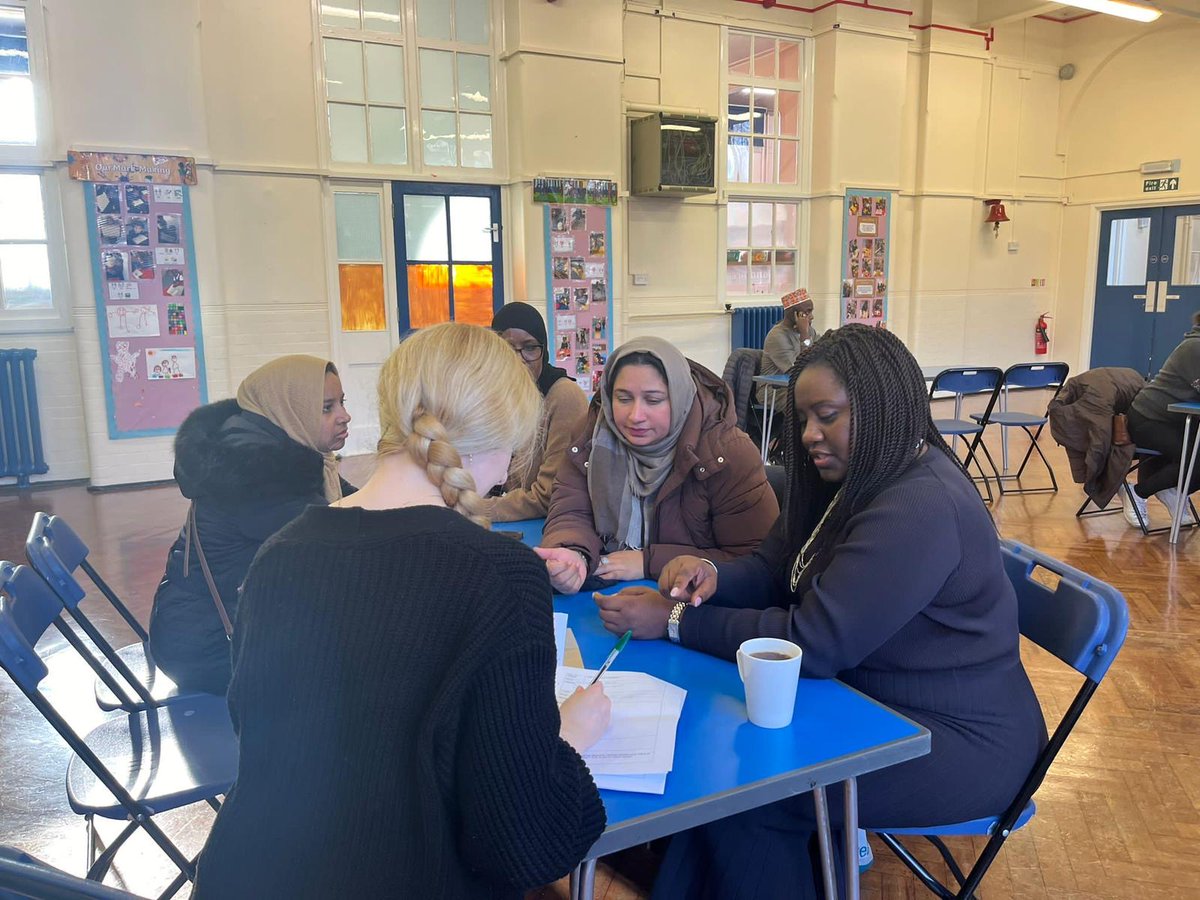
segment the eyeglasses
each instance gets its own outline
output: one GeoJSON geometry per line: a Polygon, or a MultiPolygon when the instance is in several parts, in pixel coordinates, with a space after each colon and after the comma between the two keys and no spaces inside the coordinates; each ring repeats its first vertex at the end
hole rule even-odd
{"type": "Polygon", "coordinates": [[[522,359],[528,362],[534,362],[541,358],[543,354],[543,347],[539,344],[532,344],[518,347],[513,347],[514,352],[520,355],[522,359]]]}

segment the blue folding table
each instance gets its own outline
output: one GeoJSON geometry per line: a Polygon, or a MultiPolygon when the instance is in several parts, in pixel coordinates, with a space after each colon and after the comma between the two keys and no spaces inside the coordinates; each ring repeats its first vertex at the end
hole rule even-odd
{"type": "MultiPolygon", "coordinates": [[[[800,679],[793,724],[784,729],[764,729],[747,722],[743,690],[735,664],[663,641],[631,641],[612,668],[648,673],[685,689],[687,694],[677,732],[674,766],[662,796],[601,790],[608,826],[571,877],[571,900],[590,900],[593,895],[595,862],[601,856],[809,791],[814,794],[826,897],[837,897],[825,786],[839,782],[844,785],[846,886],[848,898],[858,899],[857,818],[856,777],[930,752],[928,730],[836,680],[800,679]]],[[[598,667],[612,647],[616,637],[604,629],[590,593],[554,598],[555,610],[566,611],[585,663],[598,667]]]]}

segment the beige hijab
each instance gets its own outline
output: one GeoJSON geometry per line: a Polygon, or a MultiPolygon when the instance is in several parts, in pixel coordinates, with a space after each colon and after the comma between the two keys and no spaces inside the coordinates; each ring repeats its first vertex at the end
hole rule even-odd
{"type": "MultiPolygon", "coordinates": [[[[291,439],[308,448],[322,452],[319,447],[327,361],[313,356],[303,355],[287,355],[274,360],[258,368],[243,380],[237,392],[237,403],[242,410],[262,416],[283,430],[291,439]]],[[[324,453],[324,494],[330,504],[341,498],[342,492],[335,454],[324,453]]]]}

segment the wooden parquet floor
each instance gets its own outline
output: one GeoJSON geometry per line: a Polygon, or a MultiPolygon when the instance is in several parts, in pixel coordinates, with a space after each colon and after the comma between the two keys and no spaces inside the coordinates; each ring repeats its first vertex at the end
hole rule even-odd
{"type": "MultiPolygon", "coordinates": [[[[1011,837],[982,885],[980,897],[1067,900],[1193,900],[1200,895],[1200,690],[1200,533],[1185,533],[1176,548],[1168,545],[1165,535],[1146,537],[1127,527],[1121,514],[1079,520],[1073,517],[1083,493],[1067,481],[1067,462],[1048,440],[1045,445],[1062,482],[1058,495],[1005,496],[995,504],[994,514],[1002,535],[1020,540],[1115,585],[1128,599],[1132,623],[1125,648],[1037,794],[1038,813],[1030,825],[1011,837]]],[[[0,495],[0,558],[23,560],[23,540],[34,510],[63,514],[93,548],[92,561],[145,621],[168,547],[181,523],[185,507],[174,487],[97,494],[72,487],[0,495]]],[[[67,751],[5,678],[0,681],[0,843],[18,845],[68,870],[83,872],[84,834],[81,821],[69,811],[62,791],[67,751]]],[[[1074,674],[1036,648],[1025,647],[1024,659],[1049,721],[1057,721],[1078,686],[1074,674]]],[[[143,895],[157,893],[170,879],[170,869],[155,847],[133,841],[119,856],[120,867],[110,880],[143,895]]],[[[863,896],[872,900],[905,900],[927,896],[906,870],[875,842],[876,865],[863,879],[863,896]]],[[[206,812],[183,812],[162,823],[192,852],[201,845],[212,817],[206,812]]],[[[602,864],[598,873],[596,898],[620,900],[648,897],[648,892],[602,864]]],[[[61,655],[51,658],[50,691],[58,692],[76,674],[61,655]]],[[[94,706],[84,702],[71,709],[71,718],[83,727],[100,719],[94,706]]],[[[529,895],[531,900],[567,897],[565,881],[529,895]]],[[[960,859],[983,842],[950,841],[960,859]]],[[[116,621],[101,618],[110,635],[126,637],[116,621]]],[[[1151,511],[1164,522],[1164,509],[1151,500],[1151,511]]],[[[917,850],[930,865],[937,855],[917,850]]]]}

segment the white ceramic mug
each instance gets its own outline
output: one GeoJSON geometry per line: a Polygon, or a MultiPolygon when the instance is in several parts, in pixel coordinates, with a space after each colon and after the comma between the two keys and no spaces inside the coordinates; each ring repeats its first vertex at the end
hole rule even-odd
{"type": "Polygon", "coordinates": [[[802,656],[802,649],[790,641],[773,638],[758,638],[744,641],[737,652],[737,663],[740,677],[744,684],[748,717],[751,723],[766,728],[784,728],[792,722],[802,656]]]}

